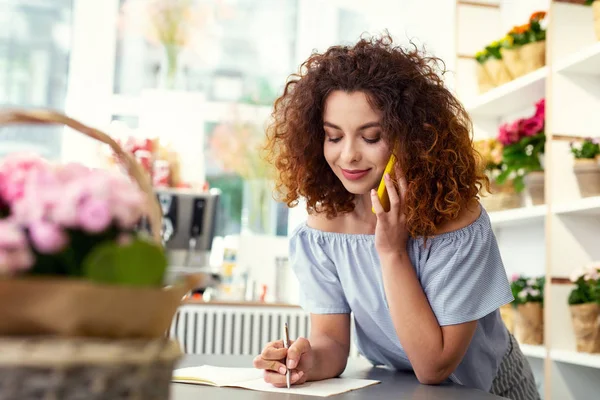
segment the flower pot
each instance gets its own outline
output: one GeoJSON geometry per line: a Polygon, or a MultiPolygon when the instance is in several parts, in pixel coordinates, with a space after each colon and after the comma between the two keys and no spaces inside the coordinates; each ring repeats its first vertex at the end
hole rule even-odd
{"type": "Polygon", "coordinates": [[[521,58],[520,47],[516,47],[511,49],[502,48],[501,50],[502,58],[510,74],[513,78],[517,78],[526,74],[527,72],[525,65],[521,58]]]}
{"type": "Polygon", "coordinates": [[[495,86],[488,72],[482,63],[476,62],[476,74],[479,94],[486,92],[495,87],[495,86]]]}
{"type": "Polygon", "coordinates": [[[513,305],[510,303],[500,307],[500,314],[503,321],[507,328],[510,333],[514,333],[514,310],[513,305]]]}
{"type": "Polygon", "coordinates": [[[534,171],[527,174],[524,179],[526,190],[531,200],[532,205],[536,205],[545,204],[545,186],[544,182],[545,176],[544,171],[534,171]]]}
{"type": "Polygon", "coordinates": [[[510,74],[503,61],[498,59],[490,58],[484,65],[494,85],[497,86],[510,82],[512,80],[512,76],[510,74]]]}
{"type": "Polygon", "coordinates": [[[486,193],[481,198],[481,203],[487,211],[499,211],[509,209],[519,208],[523,206],[523,194],[515,192],[513,185],[509,182],[503,185],[499,185],[492,181],[490,185],[491,193],[486,193]]]}
{"type": "Polygon", "coordinates": [[[596,35],[596,39],[600,40],[600,1],[594,1],[591,6],[593,11],[594,30],[596,35]]]}
{"type": "Polygon", "coordinates": [[[538,41],[530,43],[524,45],[519,48],[520,57],[525,73],[529,73],[545,66],[546,48],[546,41],[538,41]]]}
{"type": "Polygon", "coordinates": [[[577,181],[581,196],[582,197],[587,197],[600,195],[600,167],[595,159],[575,159],[574,166],[574,171],[577,181]]]}
{"type": "Polygon", "coordinates": [[[178,344],[168,339],[107,340],[84,338],[34,337],[0,337],[0,400],[47,399],[73,400],[77,399],[96,400],[164,400],[169,399],[170,385],[173,370],[182,353],[178,344]]]}
{"type": "Polygon", "coordinates": [[[593,303],[588,303],[584,304],[572,305],[568,308],[570,308],[572,322],[576,340],[577,351],[592,353],[600,353],[600,305],[593,303]]]}
{"type": "Polygon", "coordinates": [[[517,305],[515,317],[514,335],[518,342],[522,344],[526,344],[539,345],[543,344],[544,332],[543,309],[541,302],[530,302],[517,305]]]}

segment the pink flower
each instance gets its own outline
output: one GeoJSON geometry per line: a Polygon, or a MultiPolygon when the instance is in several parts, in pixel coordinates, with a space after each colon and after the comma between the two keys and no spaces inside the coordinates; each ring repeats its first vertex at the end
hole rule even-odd
{"type": "Polygon", "coordinates": [[[511,281],[514,282],[518,280],[520,276],[518,273],[513,273],[511,277],[511,281]]]}
{"type": "Polygon", "coordinates": [[[24,232],[20,229],[18,225],[11,220],[5,219],[0,221],[0,274],[11,274],[21,270],[30,268],[34,262],[34,258],[28,246],[24,232]]]}
{"type": "Polygon", "coordinates": [[[520,120],[520,124],[519,129],[524,136],[533,136],[541,132],[544,126],[544,122],[543,117],[535,116],[529,118],[520,120]]]}
{"type": "Polygon", "coordinates": [[[500,126],[499,132],[498,139],[502,144],[506,146],[516,143],[521,139],[519,133],[519,126],[521,119],[518,120],[511,123],[506,123],[500,126]]]}
{"type": "Polygon", "coordinates": [[[25,185],[29,175],[33,171],[44,171],[49,168],[49,164],[43,159],[36,155],[26,154],[14,154],[6,157],[0,166],[0,197],[10,206],[24,195],[25,185]]]}
{"type": "Polygon", "coordinates": [[[107,201],[93,198],[91,198],[83,201],[80,205],[77,211],[77,215],[78,225],[85,231],[93,233],[99,233],[106,229],[111,222],[112,216],[107,201]]]}
{"type": "Polygon", "coordinates": [[[535,105],[536,106],[536,110],[534,116],[538,118],[543,122],[545,119],[545,98],[540,99],[535,105]]]}
{"type": "Polygon", "coordinates": [[[30,237],[36,249],[43,254],[54,254],[59,252],[64,249],[68,242],[68,235],[56,225],[51,223],[39,221],[32,224],[29,228],[30,237]]]}

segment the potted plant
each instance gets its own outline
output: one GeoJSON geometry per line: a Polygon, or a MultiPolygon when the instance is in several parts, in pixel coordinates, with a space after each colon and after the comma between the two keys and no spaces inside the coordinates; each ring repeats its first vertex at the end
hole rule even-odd
{"type": "Polygon", "coordinates": [[[477,140],[473,143],[476,151],[480,156],[484,171],[490,182],[490,193],[482,187],[481,196],[481,202],[488,211],[496,211],[513,208],[517,208],[522,206],[522,194],[516,192],[511,182],[506,182],[503,184],[497,184],[497,177],[502,172],[503,164],[502,158],[503,150],[503,145],[495,138],[477,140]]]}
{"type": "Polygon", "coordinates": [[[516,26],[515,25],[501,41],[501,51],[502,57],[508,70],[513,77],[517,78],[527,73],[527,71],[521,57],[520,51],[522,46],[528,42],[527,36],[525,34],[529,28],[529,24],[516,26]]]}
{"type": "Polygon", "coordinates": [[[574,157],[574,172],[576,176],[579,189],[582,197],[587,197],[600,195],[600,166],[596,160],[600,155],[600,139],[596,138],[586,138],[581,141],[572,141],[570,144],[570,150],[574,157]]]}
{"type": "Polygon", "coordinates": [[[539,345],[543,344],[544,332],[543,310],[545,277],[541,277],[533,278],[519,275],[514,277],[511,283],[512,292],[515,299],[514,303],[516,310],[515,316],[514,333],[515,337],[520,343],[525,344],[539,345]]]}
{"type": "Polygon", "coordinates": [[[576,339],[576,345],[577,351],[592,353],[600,353],[600,277],[599,273],[600,269],[600,263],[593,263],[585,268],[575,271],[570,278],[575,286],[569,294],[568,302],[570,310],[573,327],[576,339]]]}
{"type": "Polygon", "coordinates": [[[514,121],[500,126],[498,137],[499,142],[503,144],[503,169],[496,180],[500,185],[512,178],[513,185],[516,191],[520,192],[527,188],[533,205],[545,203],[544,188],[544,168],[543,164],[546,138],[545,131],[545,100],[541,99],[536,105],[534,115],[528,118],[521,118],[514,121]]]}
{"type": "Polygon", "coordinates": [[[490,55],[484,65],[494,85],[499,86],[512,80],[513,78],[503,62],[501,51],[501,41],[494,41],[485,47],[485,51],[490,55]]]}
{"type": "Polygon", "coordinates": [[[131,155],[124,151],[107,135],[58,113],[34,111],[0,111],[0,124],[63,124],[111,146],[133,179],[114,171],[90,169],[78,164],[54,164],[36,156],[12,154],[0,163],[0,354],[0,385],[3,400],[32,398],[139,399],[168,399],[172,369],[182,353],[177,342],[166,338],[165,334],[184,295],[192,287],[186,283],[164,288],[163,281],[167,263],[160,239],[161,213],[147,175],[131,155]],[[151,229],[151,236],[139,228],[146,217],[151,229]]]}
{"type": "Polygon", "coordinates": [[[489,59],[490,59],[491,55],[485,48],[475,54],[476,66],[476,74],[479,93],[484,93],[495,87],[495,85],[485,66],[489,59]]]}
{"type": "Polygon", "coordinates": [[[546,49],[546,29],[541,25],[545,22],[546,12],[542,11],[538,11],[533,13],[530,17],[527,30],[524,33],[526,41],[520,48],[520,57],[524,65],[525,71],[529,72],[537,70],[545,65],[546,49]]]}

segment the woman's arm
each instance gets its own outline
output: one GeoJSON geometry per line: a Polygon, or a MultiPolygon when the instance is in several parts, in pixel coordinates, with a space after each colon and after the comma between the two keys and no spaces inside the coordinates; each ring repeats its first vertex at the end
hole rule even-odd
{"type": "Polygon", "coordinates": [[[392,321],[399,339],[420,382],[431,384],[439,383],[447,379],[463,358],[475,331],[477,322],[473,321],[460,324],[441,327],[429,303],[406,251],[406,246],[408,239],[405,216],[402,210],[402,203],[406,190],[406,182],[403,177],[399,181],[399,194],[387,173],[385,181],[390,200],[390,212],[384,211],[374,190],[371,196],[373,207],[377,215],[377,223],[375,235],[375,244],[381,261],[384,286],[392,321]]]}
{"type": "Polygon", "coordinates": [[[474,334],[477,325],[476,321],[460,324],[440,327],[420,284],[410,260],[405,252],[386,256],[381,259],[384,285],[391,316],[396,332],[420,382],[427,384],[436,384],[444,381],[456,368],[462,359],[474,334]]]}
{"type": "Polygon", "coordinates": [[[312,348],[314,360],[313,367],[309,372],[307,379],[313,381],[335,377],[341,374],[346,367],[350,348],[350,314],[340,314],[318,315],[313,314],[311,317],[311,325],[310,344],[312,348]]]}

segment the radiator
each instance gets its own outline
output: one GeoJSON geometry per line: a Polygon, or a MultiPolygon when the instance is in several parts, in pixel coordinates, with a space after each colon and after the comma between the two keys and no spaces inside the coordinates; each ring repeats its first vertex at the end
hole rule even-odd
{"type": "MultiPolygon", "coordinates": [[[[310,332],[310,315],[299,308],[285,307],[259,307],[237,306],[201,305],[182,305],[176,314],[169,330],[169,336],[178,340],[184,353],[189,354],[230,355],[256,355],[260,353],[265,345],[269,342],[282,339],[284,323],[288,324],[290,338],[308,337],[310,332]]],[[[359,355],[354,343],[351,344],[350,357],[358,357],[359,355]]]]}

